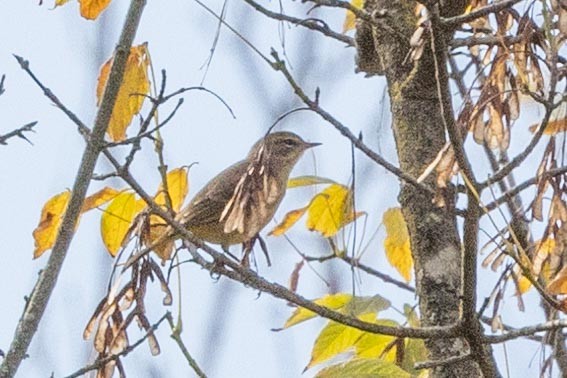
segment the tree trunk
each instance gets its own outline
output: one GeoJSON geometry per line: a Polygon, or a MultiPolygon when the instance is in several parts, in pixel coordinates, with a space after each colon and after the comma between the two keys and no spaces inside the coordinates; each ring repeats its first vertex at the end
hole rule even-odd
{"type": "MultiPolygon", "coordinates": [[[[425,51],[416,63],[408,57],[410,50],[409,40],[417,27],[417,19],[414,13],[416,3],[411,1],[366,0],[365,9],[377,22],[377,26],[366,22],[360,23],[357,28],[358,69],[369,74],[385,75],[388,85],[395,138],[401,170],[417,178],[433,160],[446,143],[444,125],[440,109],[435,70],[428,36],[425,40],[425,51]]],[[[456,224],[452,195],[446,195],[446,206],[441,208],[433,203],[431,196],[412,185],[403,183],[399,198],[408,227],[415,268],[417,292],[423,326],[438,326],[454,324],[459,321],[462,272],[462,249],[456,224]]],[[[469,352],[467,342],[460,338],[426,340],[430,360],[441,361],[453,356],[462,356],[469,352]]],[[[469,359],[457,363],[442,365],[433,369],[433,377],[482,377],[477,364],[469,359]]],[[[433,187],[434,177],[425,182],[433,187]]],[[[453,8],[450,13],[463,11],[453,8]]],[[[446,192],[451,194],[451,187],[446,192]]],[[[449,85],[445,81],[442,86],[449,85]]]]}

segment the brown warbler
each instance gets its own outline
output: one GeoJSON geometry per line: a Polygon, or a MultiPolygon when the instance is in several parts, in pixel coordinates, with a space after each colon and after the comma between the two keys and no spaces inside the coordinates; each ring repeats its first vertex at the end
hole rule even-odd
{"type": "Polygon", "coordinates": [[[245,159],[238,162],[224,170],[207,183],[178,215],[177,219],[198,238],[214,244],[220,244],[225,251],[232,245],[253,241],[258,234],[272,218],[285,194],[290,172],[305,150],[321,143],[307,143],[297,135],[290,132],[275,132],[267,135],[255,143],[245,159]]]}

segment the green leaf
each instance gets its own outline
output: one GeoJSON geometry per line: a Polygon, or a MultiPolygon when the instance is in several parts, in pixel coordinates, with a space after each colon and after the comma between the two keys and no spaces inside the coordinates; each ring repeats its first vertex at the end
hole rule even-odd
{"type": "Polygon", "coordinates": [[[404,304],[403,312],[406,317],[408,321],[409,326],[414,327],[420,327],[420,323],[419,318],[417,311],[414,306],[410,306],[409,304],[404,304]]]}
{"type": "Polygon", "coordinates": [[[315,377],[318,378],[336,378],[340,377],[345,378],[399,378],[410,378],[411,375],[394,364],[395,363],[375,359],[371,359],[359,358],[344,363],[331,366],[320,371],[315,377]]]}
{"type": "Polygon", "coordinates": [[[423,339],[406,339],[404,357],[401,367],[407,371],[415,375],[417,375],[421,372],[415,369],[413,368],[417,362],[422,362],[427,360],[427,350],[424,343],[423,339]]]}
{"type": "MultiPolygon", "coordinates": [[[[404,358],[401,366],[407,371],[415,375],[416,375],[420,372],[413,368],[417,362],[422,362],[427,360],[427,351],[423,340],[419,339],[406,339],[405,345],[404,358]]],[[[415,308],[407,304],[404,304],[404,315],[406,316],[409,326],[414,327],[419,327],[421,326],[419,317],[415,308]]]]}
{"type": "Polygon", "coordinates": [[[388,300],[384,298],[379,295],[374,295],[375,296],[353,297],[352,299],[345,307],[344,314],[355,315],[355,316],[367,313],[377,313],[381,311],[385,310],[389,308],[391,304],[388,300]]]}

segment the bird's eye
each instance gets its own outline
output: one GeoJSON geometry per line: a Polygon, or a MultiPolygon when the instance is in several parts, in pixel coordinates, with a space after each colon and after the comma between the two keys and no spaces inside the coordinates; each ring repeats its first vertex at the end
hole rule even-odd
{"type": "Polygon", "coordinates": [[[290,148],[293,147],[297,146],[297,142],[295,140],[291,139],[286,139],[282,142],[286,145],[285,146],[290,148]]]}

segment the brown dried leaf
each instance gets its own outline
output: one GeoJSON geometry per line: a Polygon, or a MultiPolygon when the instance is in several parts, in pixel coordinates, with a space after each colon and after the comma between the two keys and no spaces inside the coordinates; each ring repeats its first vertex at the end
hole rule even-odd
{"type": "Polygon", "coordinates": [[[493,333],[499,331],[503,330],[503,325],[500,314],[499,316],[498,314],[497,316],[493,317],[491,323],[491,330],[493,333]]]}
{"type": "Polygon", "coordinates": [[[484,138],[486,143],[489,148],[493,149],[498,148],[502,151],[504,151],[508,148],[509,144],[509,130],[504,124],[502,120],[502,115],[501,111],[494,106],[494,104],[488,104],[489,120],[487,125],[484,130],[484,138]]]}
{"type": "Polygon", "coordinates": [[[100,314],[107,309],[107,301],[105,297],[104,299],[100,301],[98,305],[84,330],[83,335],[83,339],[85,340],[89,339],[92,332],[100,314]]]}
{"type": "Polygon", "coordinates": [[[116,309],[116,303],[111,303],[105,311],[103,311],[100,317],[99,324],[94,340],[94,347],[97,352],[102,353],[105,351],[108,341],[112,340],[112,335],[108,333],[110,331],[110,319],[112,315],[116,309]]]}
{"type": "Polygon", "coordinates": [[[289,290],[293,292],[296,292],[298,284],[299,276],[299,274],[304,264],[304,260],[302,260],[295,265],[295,267],[290,276],[289,283],[289,290]]]}
{"type": "Polygon", "coordinates": [[[122,352],[128,345],[128,339],[126,334],[124,330],[123,323],[124,320],[121,311],[115,311],[111,317],[112,321],[110,328],[112,332],[112,338],[108,349],[111,354],[118,354],[122,352]]]}
{"type": "Polygon", "coordinates": [[[561,271],[548,283],[547,288],[548,292],[553,295],[567,294],[567,265],[561,269],[561,271]]]}
{"type": "Polygon", "coordinates": [[[564,202],[559,195],[555,193],[552,199],[550,211],[550,219],[554,222],[560,220],[564,225],[567,220],[567,208],[564,202]]]}
{"type": "Polygon", "coordinates": [[[446,188],[447,184],[458,170],[458,166],[456,160],[453,148],[450,146],[443,157],[440,161],[436,168],[437,176],[437,186],[440,188],[446,188]]]}
{"type": "Polygon", "coordinates": [[[147,338],[151,353],[154,356],[159,355],[160,351],[160,349],[159,344],[150,324],[146,317],[142,314],[139,314],[137,317],[138,322],[143,329],[147,332],[148,332],[148,338],[147,338]]]}
{"type": "Polygon", "coordinates": [[[543,239],[536,242],[536,249],[534,253],[533,263],[533,267],[534,275],[538,276],[541,272],[544,263],[553,252],[555,248],[555,240],[549,237],[543,240],[543,239]]]}
{"type": "Polygon", "coordinates": [[[164,305],[168,306],[172,304],[172,295],[168,285],[159,266],[152,260],[150,260],[151,267],[156,276],[160,282],[160,285],[161,289],[165,294],[165,296],[163,300],[163,305],[164,305]]]}
{"type": "Polygon", "coordinates": [[[471,125],[472,129],[473,137],[476,143],[480,144],[484,144],[485,124],[483,116],[484,116],[484,111],[479,111],[475,117],[471,120],[471,125]]]}
{"type": "Polygon", "coordinates": [[[501,266],[505,259],[507,255],[505,253],[501,253],[492,263],[491,266],[491,270],[494,271],[495,271],[501,266]]]}
{"type": "Polygon", "coordinates": [[[490,252],[483,260],[481,265],[483,268],[487,268],[497,257],[501,252],[501,246],[499,245],[490,252]]]}

